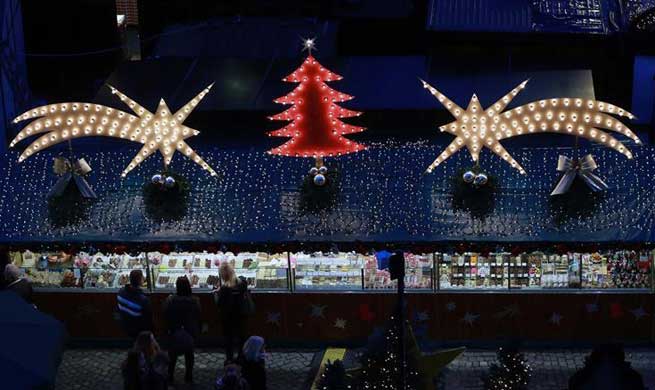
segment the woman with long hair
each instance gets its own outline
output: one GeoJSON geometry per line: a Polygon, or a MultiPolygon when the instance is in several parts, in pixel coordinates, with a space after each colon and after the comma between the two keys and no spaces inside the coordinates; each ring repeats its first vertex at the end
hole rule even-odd
{"type": "Polygon", "coordinates": [[[224,335],[226,359],[233,360],[235,340],[237,343],[237,350],[241,355],[241,350],[245,337],[245,322],[246,317],[243,313],[244,298],[247,291],[247,282],[242,278],[237,278],[234,270],[231,264],[227,262],[222,262],[219,268],[220,286],[214,292],[214,299],[219,311],[219,315],[224,335]]]}
{"type": "Polygon", "coordinates": [[[190,281],[186,276],[177,277],[176,284],[176,293],[169,296],[165,301],[163,305],[164,316],[167,327],[169,346],[168,354],[170,362],[168,370],[168,379],[170,383],[174,383],[174,372],[177,359],[180,355],[184,355],[185,363],[185,383],[193,383],[194,347],[194,343],[199,333],[200,323],[200,304],[198,298],[193,296],[190,281]]]}
{"type": "Polygon", "coordinates": [[[168,363],[168,358],[161,350],[151,331],[144,331],[139,334],[133,347],[128,353],[127,359],[123,364],[122,368],[124,380],[124,388],[127,390],[163,390],[167,389],[166,374],[168,363]]]}

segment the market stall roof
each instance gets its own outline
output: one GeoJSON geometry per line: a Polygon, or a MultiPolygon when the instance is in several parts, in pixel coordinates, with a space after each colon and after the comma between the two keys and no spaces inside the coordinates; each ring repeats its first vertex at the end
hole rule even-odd
{"type": "MultiPolygon", "coordinates": [[[[550,241],[557,242],[653,242],[655,238],[655,206],[652,195],[652,184],[655,178],[655,148],[627,143],[636,157],[629,161],[613,150],[583,143],[579,155],[592,153],[598,165],[597,174],[607,182],[609,189],[599,196],[583,194],[577,200],[580,208],[568,211],[548,196],[561,174],[556,170],[558,155],[574,156],[572,147],[553,146],[508,147],[509,152],[525,167],[528,175],[522,176],[501,159],[485,151],[481,156],[481,167],[488,175],[495,176],[498,184],[489,208],[481,214],[473,214],[454,199],[451,182],[472,165],[467,153],[457,153],[428,176],[424,170],[451,140],[443,137],[438,141],[368,142],[369,150],[335,159],[326,159],[329,168],[340,172],[340,188],[334,208],[317,212],[304,212],[300,205],[312,199],[300,186],[312,162],[306,159],[285,158],[267,155],[264,147],[256,145],[248,148],[220,148],[189,142],[219,173],[219,179],[211,177],[187,159],[175,156],[171,168],[189,179],[191,189],[186,217],[174,222],[155,222],[146,211],[141,187],[161,166],[160,156],[148,158],[123,180],[119,174],[138,150],[139,144],[128,144],[115,150],[80,152],[94,169],[87,179],[99,198],[85,210],[81,221],[56,227],[57,213],[47,202],[46,195],[57,178],[52,172],[53,154],[45,150],[17,165],[18,152],[10,151],[0,159],[0,241],[5,242],[142,242],[159,241],[240,242],[247,243],[353,241],[380,242],[446,242],[451,241],[516,242],[550,241]]],[[[573,144],[573,138],[552,135],[573,144]]]]}

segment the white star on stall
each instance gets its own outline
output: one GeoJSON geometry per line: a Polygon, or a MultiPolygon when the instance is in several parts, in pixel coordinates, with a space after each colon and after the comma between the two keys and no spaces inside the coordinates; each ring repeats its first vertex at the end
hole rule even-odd
{"type": "Polygon", "coordinates": [[[452,302],[448,302],[445,306],[447,311],[449,312],[453,312],[456,308],[456,303],[451,301],[452,302]]]}
{"type": "Polygon", "coordinates": [[[479,314],[469,313],[471,312],[466,312],[464,316],[460,321],[465,323],[466,324],[471,326],[480,316],[479,314]]]}
{"type": "Polygon", "coordinates": [[[268,312],[267,314],[266,323],[271,324],[278,326],[280,326],[281,313],[279,312],[268,312]]]}
{"type": "Polygon", "coordinates": [[[334,327],[340,329],[345,329],[347,325],[347,321],[341,318],[337,318],[334,324],[334,327]]]}
{"type": "Polygon", "coordinates": [[[552,324],[557,325],[559,326],[561,321],[563,318],[564,317],[560,314],[554,311],[549,319],[549,322],[552,324]]]}
{"type": "Polygon", "coordinates": [[[593,313],[598,312],[599,308],[598,309],[598,304],[594,303],[590,303],[585,305],[585,310],[586,308],[587,313],[593,313]]]}
{"type": "Polygon", "coordinates": [[[631,312],[635,317],[636,320],[640,320],[643,317],[647,315],[647,313],[642,306],[639,307],[632,310],[631,311],[631,312]]]}
{"type": "Polygon", "coordinates": [[[429,315],[427,311],[422,311],[417,313],[417,321],[422,322],[429,320],[429,315]]]}
{"type": "Polygon", "coordinates": [[[310,316],[316,318],[325,318],[324,314],[324,310],[328,307],[325,305],[320,305],[312,304],[311,307],[311,311],[310,316]]]}
{"type": "Polygon", "coordinates": [[[199,134],[197,130],[184,126],[183,122],[209,91],[213,84],[206,88],[176,112],[172,113],[162,98],[154,114],[110,85],[112,94],[117,94],[121,101],[125,102],[137,116],[109,107],[97,104],[72,102],[42,106],[26,112],[14,119],[14,123],[29,119],[39,118],[25,127],[10,143],[10,148],[25,138],[36,134],[45,133],[26,148],[19,158],[19,162],[42,150],[62,142],[82,137],[103,136],[123,139],[144,144],[141,149],[120,175],[125,176],[148,157],[158,150],[162,155],[166,169],[170,163],[176,150],[179,151],[214,176],[218,175],[184,140],[199,134]]]}

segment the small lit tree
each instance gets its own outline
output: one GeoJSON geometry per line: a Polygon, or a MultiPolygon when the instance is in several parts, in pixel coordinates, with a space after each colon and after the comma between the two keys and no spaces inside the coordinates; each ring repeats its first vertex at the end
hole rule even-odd
{"type": "Polygon", "coordinates": [[[528,389],[528,385],[532,370],[524,356],[516,350],[500,348],[497,353],[497,358],[498,362],[491,365],[489,372],[486,377],[483,378],[485,389],[490,390],[523,390],[528,389]]]}

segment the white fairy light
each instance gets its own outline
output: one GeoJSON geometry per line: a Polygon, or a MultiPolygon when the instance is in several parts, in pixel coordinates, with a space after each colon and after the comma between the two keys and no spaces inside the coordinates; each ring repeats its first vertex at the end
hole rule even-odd
{"type": "Polygon", "coordinates": [[[631,139],[637,144],[641,143],[640,139],[626,126],[605,112],[633,119],[633,114],[611,104],[593,100],[586,100],[583,105],[583,99],[570,97],[546,99],[534,102],[503,112],[506,107],[525,87],[528,80],[523,82],[484,111],[474,94],[465,111],[447,97],[426,82],[422,80],[423,85],[457,120],[440,127],[440,131],[457,136],[427,169],[428,173],[461,148],[466,145],[474,162],[478,162],[481,149],[487,147],[510,164],[522,174],[526,173],[522,166],[510,155],[500,143],[501,140],[519,135],[538,132],[573,133],[573,126],[571,122],[577,122],[581,118],[580,125],[574,135],[603,144],[632,159],[632,154],[621,142],[599,128],[620,133],[631,139]],[[476,125],[476,123],[485,123],[488,119],[493,123],[489,128],[476,125]],[[531,115],[520,115],[527,111],[531,115]],[[523,131],[527,128],[528,132],[523,131]]]}
{"type": "Polygon", "coordinates": [[[29,145],[17,160],[21,162],[37,152],[67,140],[91,136],[106,136],[131,140],[144,145],[120,176],[125,176],[149,156],[157,151],[161,152],[166,168],[170,163],[176,150],[180,151],[215,177],[217,173],[207,164],[186,144],[185,139],[200,134],[197,130],[189,128],[181,124],[210,90],[213,84],[211,84],[175,113],[171,112],[163,99],[160,100],[156,113],[152,113],[110,85],[112,94],[117,94],[121,100],[127,104],[138,117],[119,110],[100,105],[94,105],[94,109],[87,113],[91,103],[67,103],[46,105],[26,112],[14,119],[13,123],[31,119],[37,119],[23,129],[10,143],[10,148],[27,137],[35,134],[46,133],[29,145]],[[57,116],[70,110],[79,112],[78,118],[57,116]],[[78,128],[70,126],[88,123],[100,123],[95,127],[78,128]],[[78,109],[83,106],[83,111],[78,109]]]}

